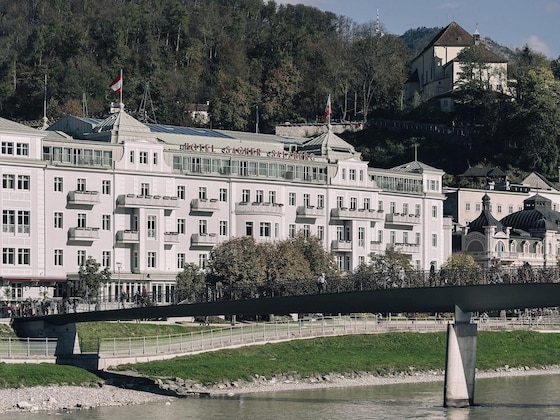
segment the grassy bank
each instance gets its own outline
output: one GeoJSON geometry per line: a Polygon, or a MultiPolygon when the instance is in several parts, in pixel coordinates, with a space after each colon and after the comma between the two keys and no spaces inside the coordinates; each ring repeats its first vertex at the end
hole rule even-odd
{"type": "Polygon", "coordinates": [[[50,364],[12,364],[0,363],[0,388],[14,388],[40,386],[55,385],[85,385],[92,386],[103,382],[98,376],[85,370],[75,367],[50,364]]]}
{"type": "MultiPolygon", "coordinates": [[[[170,360],[123,366],[120,370],[134,370],[143,375],[155,378],[179,378],[195,380],[205,384],[217,383],[223,380],[249,379],[256,374],[267,377],[277,374],[296,372],[302,376],[335,372],[346,373],[354,371],[366,371],[384,374],[414,369],[420,371],[444,368],[446,335],[442,333],[391,333],[387,334],[322,338],[248,347],[175,358],[170,360]]],[[[479,332],[477,359],[477,368],[484,370],[496,369],[507,365],[511,367],[524,366],[535,367],[560,364],[560,334],[544,334],[528,331],[510,332],[479,332]]]]}

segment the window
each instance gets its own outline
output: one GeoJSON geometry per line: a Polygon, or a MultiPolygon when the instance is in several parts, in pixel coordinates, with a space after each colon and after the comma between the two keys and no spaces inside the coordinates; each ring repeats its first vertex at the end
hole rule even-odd
{"type": "Polygon", "coordinates": [[[147,219],[147,234],[148,238],[155,238],[156,236],[156,229],[157,229],[156,225],[157,219],[155,215],[149,215],[147,219]]]}
{"type": "Polygon", "coordinates": [[[320,225],[322,226],[317,226],[317,238],[322,241],[323,239],[324,241],[324,226],[320,225]]]}
{"type": "Polygon", "coordinates": [[[269,203],[273,204],[276,203],[276,191],[269,191],[268,198],[269,203]]]}
{"type": "Polygon", "coordinates": [[[77,218],[77,227],[80,228],[86,228],[87,226],[87,215],[84,213],[78,213],[77,218]]]}
{"type": "Polygon", "coordinates": [[[142,164],[147,164],[148,162],[148,153],[144,151],[140,151],[142,152],[139,152],[139,163],[142,164]]]}
{"type": "Polygon", "coordinates": [[[296,225],[294,224],[289,224],[289,227],[288,232],[289,238],[294,238],[296,235],[296,225]]]}
{"type": "Polygon", "coordinates": [[[15,231],[16,215],[15,210],[3,210],[3,232],[6,233],[15,233],[15,231]]]}
{"type": "Polygon", "coordinates": [[[420,245],[421,238],[421,234],[420,233],[416,233],[415,236],[415,243],[416,245],[420,245]]]}
{"type": "Polygon", "coordinates": [[[383,211],[384,207],[383,206],[383,201],[379,200],[378,203],[378,211],[383,211]]]}
{"type": "Polygon", "coordinates": [[[264,194],[263,190],[256,190],[256,201],[257,203],[261,203],[263,202],[263,198],[264,194]]]}
{"type": "Polygon", "coordinates": [[[153,163],[154,165],[158,165],[158,153],[153,153],[153,163]]]}
{"type": "Polygon", "coordinates": [[[86,179],[84,178],[78,178],[77,181],[77,188],[76,186],[77,191],[82,191],[80,192],[86,191],[86,179]]]}
{"type": "Polygon", "coordinates": [[[364,203],[363,208],[366,210],[370,210],[371,208],[371,203],[370,198],[366,198],[368,197],[364,198],[364,203]]]}
{"type": "Polygon", "coordinates": [[[111,181],[109,180],[103,180],[102,183],[102,194],[107,195],[111,194],[111,181]]]}
{"type": "Polygon", "coordinates": [[[481,208],[481,204],[480,203],[476,203],[475,206],[475,210],[476,212],[480,212],[481,208]]]}
{"type": "Polygon", "coordinates": [[[343,241],[344,239],[344,234],[343,227],[341,226],[337,226],[337,240],[339,241],[343,241]]]}
{"type": "Polygon", "coordinates": [[[134,268],[138,268],[139,266],[139,258],[138,251],[134,250],[132,256],[132,267],[134,268]]]}
{"type": "Polygon", "coordinates": [[[55,249],[54,252],[54,265],[57,266],[63,266],[63,250],[61,249],[55,249]]]}
{"type": "Polygon", "coordinates": [[[6,189],[15,189],[15,175],[13,174],[3,174],[3,188],[6,189]]]}
{"type": "Polygon", "coordinates": [[[178,186],[177,187],[177,198],[183,200],[185,199],[185,186],[181,185],[180,185],[178,186]]]}
{"type": "Polygon", "coordinates": [[[181,218],[179,219],[177,219],[177,232],[180,234],[185,234],[186,230],[186,220],[181,218]]]}
{"type": "Polygon", "coordinates": [[[308,238],[309,237],[311,232],[310,229],[310,225],[308,224],[304,224],[303,227],[303,233],[304,237],[308,238]]]}
{"type": "Polygon", "coordinates": [[[16,155],[21,156],[28,156],[29,154],[29,144],[25,143],[16,143],[16,155]]]}
{"type": "Polygon", "coordinates": [[[279,236],[279,223],[275,223],[274,228],[274,234],[275,238],[278,238],[279,236]]]}
{"type": "Polygon", "coordinates": [[[26,210],[19,210],[18,213],[18,233],[29,234],[30,232],[30,211],[26,210]]]}
{"type": "Polygon", "coordinates": [[[242,202],[248,203],[249,201],[250,203],[250,190],[248,189],[243,189],[242,192],[242,202]]]}
{"type": "Polygon", "coordinates": [[[18,264],[21,265],[27,265],[31,264],[31,250],[28,248],[19,248],[18,251],[18,264]]]}
{"type": "Polygon", "coordinates": [[[149,196],[150,194],[150,185],[147,183],[141,183],[140,188],[140,195],[143,196],[149,196]]]}
{"type": "Polygon", "coordinates": [[[208,233],[207,230],[207,220],[203,219],[201,219],[198,224],[199,226],[199,234],[201,235],[205,235],[208,233]]]}
{"type": "Polygon", "coordinates": [[[186,262],[186,258],[184,253],[178,253],[177,256],[177,269],[184,269],[185,264],[186,262]]]}
{"type": "Polygon", "coordinates": [[[432,245],[433,247],[437,247],[437,234],[432,234],[432,245]]]}
{"type": "Polygon", "coordinates": [[[383,232],[384,231],[380,230],[378,232],[378,242],[381,243],[383,242],[383,232]]]}
{"type": "Polygon", "coordinates": [[[390,242],[391,244],[395,244],[396,242],[396,232],[394,231],[390,231],[390,242]]]}
{"type": "Polygon", "coordinates": [[[354,169],[350,169],[349,172],[349,180],[354,181],[356,180],[356,170],[354,169]]]}
{"type": "Polygon", "coordinates": [[[226,188],[220,188],[219,193],[219,201],[222,202],[227,202],[228,193],[226,188]]]}
{"type": "Polygon", "coordinates": [[[290,192],[289,194],[288,203],[291,207],[292,206],[296,205],[296,193],[294,192],[290,192]]]}
{"type": "Polygon", "coordinates": [[[358,230],[358,246],[364,248],[365,246],[365,228],[363,227],[359,227],[358,230]]]}
{"type": "Polygon", "coordinates": [[[246,236],[253,236],[253,222],[251,221],[247,221],[245,225],[245,232],[246,236]]]}
{"type": "Polygon", "coordinates": [[[17,180],[17,188],[20,190],[29,190],[30,188],[30,176],[28,175],[18,175],[17,180]]]}
{"type": "Polygon", "coordinates": [[[53,227],[57,229],[62,229],[63,227],[63,213],[61,212],[55,212],[54,215],[54,222],[53,227]]]}
{"type": "Polygon", "coordinates": [[[513,205],[509,205],[508,208],[508,214],[514,213],[513,212],[513,205]]]}
{"type": "Polygon", "coordinates": [[[403,232],[403,242],[404,244],[408,244],[409,243],[408,238],[408,232],[403,232]]]}
{"type": "Polygon", "coordinates": [[[102,215],[102,230],[111,230],[111,215],[102,215]]]}
{"type": "Polygon", "coordinates": [[[130,163],[134,163],[135,159],[134,158],[135,156],[134,151],[130,151],[129,154],[129,161],[130,163]]]}
{"type": "Polygon", "coordinates": [[[364,179],[364,172],[365,171],[361,170],[359,172],[359,181],[363,181],[364,179]]]}
{"type": "Polygon", "coordinates": [[[222,236],[228,236],[228,222],[223,220],[219,222],[219,235],[222,236]]]}
{"type": "Polygon", "coordinates": [[[465,205],[465,209],[466,211],[470,211],[471,209],[471,204],[470,202],[466,202],[465,205]]]}
{"type": "Polygon", "coordinates": [[[147,255],[147,267],[150,268],[156,268],[156,252],[152,251],[149,251],[147,255]]]}
{"type": "Polygon", "coordinates": [[[86,250],[78,250],[77,253],[77,264],[80,268],[80,266],[84,266],[86,261],[86,250]]]}
{"type": "Polygon", "coordinates": [[[303,194],[303,204],[305,207],[309,207],[310,205],[310,194],[303,194]]]}
{"type": "Polygon", "coordinates": [[[345,180],[346,178],[346,170],[344,167],[342,170],[342,177],[341,175],[342,180],[345,180]]]}
{"type": "Polygon", "coordinates": [[[497,207],[497,213],[502,213],[502,205],[498,204],[497,207]]]}
{"type": "Polygon", "coordinates": [[[421,208],[420,204],[416,204],[415,207],[415,216],[420,217],[421,212],[421,208]]]}
{"type": "Polygon", "coordinates": [[[270,237],[271,235],[271,223],[269,222],[260,222],[260,236],[263,237],[270,237]]]}
{"type": "Polygon", "coordinates": [[[3,264],[8,264],[12,265],[15,264],[15,248],[3,248],[3,264]]]}
{"type": "Polygon", "coordinates": [[[105,267],[110,267],[111,265],[111,252],[109,251],[103,251],[102,254],[102,266],[105,267]]]}
{"type": "Polygon", "coordinates": [[[357,198],[355,197],[351,197],[350,200],[350,209],[352,210],[356,210],[357,208],[357,198]]]}
{"type": "Polygon", "coordinates": [[[320,194],[317,197],[317,207],[320,208],[324,208],[324,202],[325,198],[324,195],[320,194]]]}
{"type": "Polygon", "coordinates": [[[391,214],[395,214],[396,212],[396,203],[394,202],[390,202],[390,212],[391,214]]]}
{"type": "Polygon", "coordinates": [[[198,264],[201,269],[205,269],[207,266],[207,254],[199,254],[199,264],[198,264]]]}
{"type": "Polygon", "coordinates": [[[11,142],[7,142],[3,141],[1,145],[1,150],[2,154],[7,154],[12,155],[13,153],[13,143],[11,142]]]}
{"type": "Polygon", "coordinates": [[[344,200],[342,196],[337,196],[337,208],[343,208],[344,204],[344,200]]]}
{"type": "Polygon", "coordinates": [[[437,206],[432,206],[432,217],[437,218],[438,214],[438,210],[437,206]]]}
{"type": "Polygon", "coordinates": [[[63,190],[63,178],[61,177],[54,177],[54,191],[58,192],[62,192],[63,190]]]}
{"type": "Polygon", "coordinates": [[[206,200],[208,198],[207,195],[207,187],[199,187],[198,197],[202,200],[206,200]]]}
{"type": "Polygon", "coordinates": [[[409,213],[409,207],[408,203],[403,203],[402,213],[405,215],[408,215],[409,213]]]}

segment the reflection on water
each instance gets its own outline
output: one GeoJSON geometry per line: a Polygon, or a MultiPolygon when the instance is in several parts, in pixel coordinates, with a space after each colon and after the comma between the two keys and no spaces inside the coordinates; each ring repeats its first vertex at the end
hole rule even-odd
{"type": "MultiPolygon", "coordinates": [[[[230,398],[191,398],[174,400],[169,404],[156,404],[126,407],[112,407],[58,414],[60,419],[116,420],[143,419],[164,420],[187,419],[307,419],[353,419],[444,419],[449,420],[494,419],[560,418],[560,374],[539,376],[477,380],[475,395],[476,406],[464,409],[446,409],[442,408],[443,386],[441,382],[431,383],[317,390],[309,390],[251,394],[230,398]]],[[[0,420],[8,419],[15,420],[31,418],[35,420],[53,419],[53,413],[10,413],[0,415],[0,420]]]]}

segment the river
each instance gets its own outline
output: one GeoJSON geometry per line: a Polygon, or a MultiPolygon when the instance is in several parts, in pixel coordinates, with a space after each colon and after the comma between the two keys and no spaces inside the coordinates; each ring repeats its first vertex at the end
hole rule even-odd
{"type": "MultiPolygon", "coordinates": [[[[442,407],[443,386],[442,382],[314,390],[308,390],[247,394],[233,398],[191,398],[174,400],[169,404],[151,404],[138,406],[101,408],[83,411],[74,411],[60,414],[60,419],[99,420],[159,419],[164,420],[193,419],[268,419],[304,419],[308,420],[347,419],[447,419],[451,420],[496,419],[560,418],[560,375],[534,376],[478,379],[476,383],[475,401],[477,405],[466,409],[446,409],[442,407]]],[[[52,419],[53,413],[40,412],[32,413],[0,413],[0,420],[13,420],[26,419],[41,420],[52,419]]]]}

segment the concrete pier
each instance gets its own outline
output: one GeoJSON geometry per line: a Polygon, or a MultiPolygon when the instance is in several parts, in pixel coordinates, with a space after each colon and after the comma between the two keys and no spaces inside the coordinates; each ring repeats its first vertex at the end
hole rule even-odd
{"type": "Polygon", "coordinates": [[[466,407],[474,405],[475,372],[476,366],[477,334],[477,324],[470,324],[470,314],[463,312],[460,308],[456,307],[455,312],[455,324],[448,324],[445,377],[444,388],[444,407],[466,407]]]}

